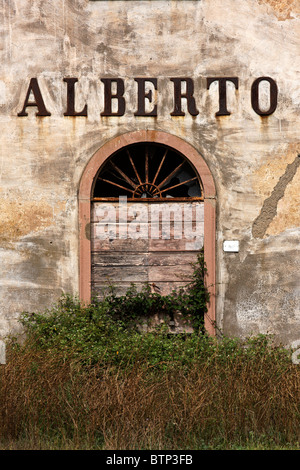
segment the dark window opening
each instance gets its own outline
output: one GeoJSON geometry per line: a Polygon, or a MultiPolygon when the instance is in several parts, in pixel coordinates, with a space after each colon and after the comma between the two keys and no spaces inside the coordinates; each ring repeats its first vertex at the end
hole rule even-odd
{"type": "Polygon", "coordinates": [[[97,175],[92,196],[93,200],[110,200],[125,196],[129,199],[136,200],[166,200],[170,198],[183,199],[190,198],[203,200],[203,193],[200,180],[195,171],[185,157],[176,151],[164,145],[153,143],[140,143],[128,146],[118,151],[106,162],[97,175]]]}

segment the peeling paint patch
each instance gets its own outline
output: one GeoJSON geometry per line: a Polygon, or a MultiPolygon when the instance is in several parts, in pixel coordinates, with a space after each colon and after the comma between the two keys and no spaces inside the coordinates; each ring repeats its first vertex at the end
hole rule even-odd
{"type": "Polygon", "coordinates": [[[266,233],[268,228],[274,219],[277,214],[277,210],[278,204],[285,194],[285,191],[289,183],[292,181],[296,174],[297,170],[300,165],[300,155],[297,155],[292,163],[288,164],[286,167],[284,174],[280,177],[271,194],[264,202],[260,213],[254,222],[252,228],[252,235],[256,238],[263,238],[266,233]]]}
{"type": "Polygon", "coordinates": [[[12,241],[20,238],[32,232],[38,231],[52,225],[56,215],[64,209],[65,204],[61,202],[54,207],[44,200],[38,201],[13,201],[4,199],[0,203],[0,242],[12,241]]]}
{"type": "Polygon", "coordinates": [[[298,0],[258,0],[259,4],[263,4],[268,5],[272,8],[272,10],[276,15],[279,21],[283,21],[292,19],[294,18],[294,14],[300,13],[300,9],[299,2],[298,0]]]}
{"type": "Polygon", "coordinates": [[[87,225],[86,223],[85,230],[85,235],[88,240],[91,240],[91,225],[89,222],[87,225]]]}
{"type": "Polygon", "coordinates": [[[277,235],[285,231],[286,229],[300,227],[300,194],[299,190],[300,184],[300,168],[298,165],[298,169],[292,182],[288,184],[283,198],[279,202],[277,208],[277,214],[269,226],[266,232],[266,236],[277,235]]]}

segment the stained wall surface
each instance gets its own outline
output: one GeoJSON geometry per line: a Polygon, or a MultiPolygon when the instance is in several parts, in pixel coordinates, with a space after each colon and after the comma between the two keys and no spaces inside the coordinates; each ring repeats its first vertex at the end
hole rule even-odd
{"type": "MultiPolygon", "coordinates": [[[[85,167],[96,151],[109,140],[131,131],[150,129],[162,131],[181,138],[194,147],[205,160],[213,176],[217,190],[216,315],[218,328],[226,334],[242,336],[268,332],[287,344],[300,338],[300,270],[299,251],[300,219],[300,145],[299,141],[300,115],[300,8],[298,0],[129,0],[123,1],[55,0],[7,0],[0,3],[0,47],[1,61],[0,86],[0,337],[19,329],[17,320],[20,312],[41,310],[57,300],[63,292],[77,295],[79,283],[78,187],[85,167]],[[255,112],[251,98],[251,85],[258,77],[271,77],[279,88],[276,111],[266,117],[255,112]],[[124,116],[101,116],[104,106],[104,84],[100,78],[118,78],[124,80],[126,108],[124,116]],[[171,116],[174,106],[174,77],[188,77],[194,80],[194,95],[198,114],[192,115],[182,99],[185,116],[171,116]],[[157,104],[157,116],[134,116],[137,109],[137,83],[134,78],[157,78],[157,90],[152,92],[157,104]],[[25,116],[20,116],[31,78],[36,78],[49,116],[37,116],[38,106],[27,106],[25,116]],[[207,90],[207,77],[238,77],[238,88],[231,82],[227,82],[227,101],[228,115],[216,116],[219,106],[218,82],[214,81],[207,90]],[[65,116],[67,105],[67,84],[63,78],[77,78],[75,98],[76,111],[80,113],[87,104],[87,116],[65,116]],[[222,243],[227,240],[239,241],[239,252],[224,252],[222,243]]],[[[266,111],[270,105],[268,83],[261,83],[259,108],[266,111]]]]}

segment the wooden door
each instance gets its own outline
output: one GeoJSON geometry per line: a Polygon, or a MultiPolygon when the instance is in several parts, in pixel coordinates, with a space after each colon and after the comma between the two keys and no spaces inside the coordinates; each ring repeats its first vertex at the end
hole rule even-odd
{"type": "Polygon", "coordinates": [[[204,225],[204,205],[202,185],[199,177],[185,156],[167,146],[148,142],[130,145],[113,154],[99,170],[93,188],[91,214],[91,262],[92,266],[91,285],[92,294],[101,297],[109,286],[114,286],[118,295],[123,295],[133,283],[139,291],[147,282],[153,291],[164,295],[184,285],[190,280],[193,269],[192,263],[196,261],[199,250],[203,247],[204,225]]]}
{"type": "Polygon", "coordinates": [[[100,297],[108,286],[115,286],[120,295],[124,294],[133,282],[139,290],[146,283],[150,284],[153,290],[164,295],[181,286],[185,285],[194,270],[192,265],[197,259],[197,254],[203,246],[204,222],[204,205],[202,201],[160,202],[130,202],[122,200],[117,202],[94,202],[92,206],[92,255],[92,292],[100,297]]]}

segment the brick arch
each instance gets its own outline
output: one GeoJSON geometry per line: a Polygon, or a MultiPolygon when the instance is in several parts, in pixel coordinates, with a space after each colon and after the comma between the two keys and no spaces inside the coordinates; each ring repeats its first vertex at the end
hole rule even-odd
{"type": "Polygon", "coordinates": [[[79,249],[79,293],[80,299],[84,302],[89,302],[91,299],[91,253],[90,230],[91,206],[91,197],[94,181],[99,169],[110,156],[117,151],[131,144],[142,142],[153,142],[166,145],[176,150],[185,156],[195,169],[200,177],[203,186],[204,198],[204,253],[207,270],[207,283],[211,296],[208,312],[205,318],[205,326],[208,333],[214,336],[215,332],[215,274],[216,208],[216,192],[213,178],[208,166],[203,158],[194,147],[180,138],[164,132],[151,130],[141,130],[120,135],[105,143],[91,158],[85,168],[81,178],[79,189],[79,240],[80,244],[79,249]]]}

